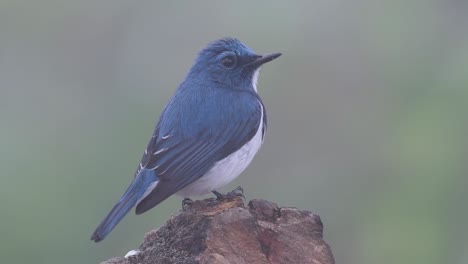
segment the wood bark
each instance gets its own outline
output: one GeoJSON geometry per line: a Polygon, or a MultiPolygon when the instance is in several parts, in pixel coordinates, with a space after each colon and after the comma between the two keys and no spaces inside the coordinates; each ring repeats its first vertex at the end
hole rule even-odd
{"type": "Polygon", "coordinates": [[[125,257],[117,257],[101,263],[104,264],[152,264],[156,263],[179,264],[226,264],[230,263],[241,264],[299,264],[303,263],[322,264],[335,264],[330,248],[323,239],[323,226],[319,216],[308,211],[287,207],[280,208],[275,203],[264,200],[254,199],[246,206],[243,199],[237,195],[217,200],[213,198],[197,201],[185,206],[183,210],[171,216],[165,225],[146,234],[137,254],[125,257]]]}

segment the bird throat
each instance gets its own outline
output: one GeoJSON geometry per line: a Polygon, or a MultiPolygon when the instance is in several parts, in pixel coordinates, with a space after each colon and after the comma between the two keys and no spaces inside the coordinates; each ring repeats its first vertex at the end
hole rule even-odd
{"type": "Polygon", "coordinates": [[[260,68],[256,69],[252,77],[252,86],[256,93],[257,91],[257,84],[260,71],[260,68]]]}

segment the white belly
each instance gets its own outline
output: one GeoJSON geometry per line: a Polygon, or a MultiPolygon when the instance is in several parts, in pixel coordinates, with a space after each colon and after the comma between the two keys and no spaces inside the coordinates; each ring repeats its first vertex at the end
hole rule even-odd
{"type": "Polygon", "coordinates": [[[260,125],[254,137],[242,147],[222,160],[218,161],[204,176],[177,192],[177,195],[187,197],[206,194],[224,186],[231,182],[243,172],[251,162],[258,151],[263,141],[263,137],[262,133],[263,127],[263,108],[262,111],[260,125]]]}

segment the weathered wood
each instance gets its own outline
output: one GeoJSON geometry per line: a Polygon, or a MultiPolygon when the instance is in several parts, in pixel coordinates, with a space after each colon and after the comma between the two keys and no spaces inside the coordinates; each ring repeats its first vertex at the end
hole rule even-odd
{"type": "Polygon", "coordinates": [[[246,207],[241,197],[234,196],[225,198],[221,200],[209,199],[196,201],[171,217],[164,226],[145,235],[144,242],[139,248],[139,254],[127,257],[116,257],[101,264],[151,264],[155,263],[194,264],[225,264],[229,263],[242,264],[293,264],[307,263],[320,264],[335,264],[330,248],[323,239],[323,227],[320,217],[308,211],[288,207],[280,208],[274,203],[263,200],[251,200],[246,207]]]}

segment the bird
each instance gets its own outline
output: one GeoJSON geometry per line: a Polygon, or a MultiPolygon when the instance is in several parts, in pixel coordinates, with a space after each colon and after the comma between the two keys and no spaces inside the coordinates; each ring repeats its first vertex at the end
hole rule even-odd
{"type": "Polygon", "coordinates": [[[135,214],[142,214],[174,194],[184,197],[189,197],[213,193],[219,198],[221,194],[217,190],[226,185],[240,175],[252,161],[263,142],[267,125],[267,116],[264,104],[257,92],[257,82],[261,66],[279,57],[282,53],[273,53],[260,56],[236,38],[226,37],[212,42],[200,51],[188,73],[164,108],[161,114],[135,173],[133,180],[125,192],[92,234],[91,239],[96,242],[102,241],[131,209],[136,206],[135,214]]]}

